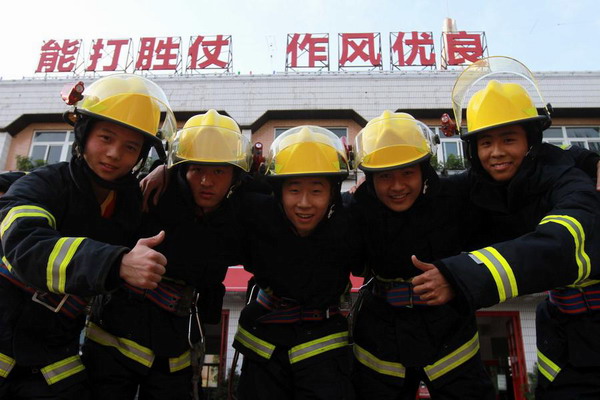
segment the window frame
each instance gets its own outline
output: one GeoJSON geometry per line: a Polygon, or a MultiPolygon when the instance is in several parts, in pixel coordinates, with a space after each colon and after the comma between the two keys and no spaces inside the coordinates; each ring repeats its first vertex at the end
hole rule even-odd
{"type": "Polygon", "coordinates": [[[59,160],[52,163],[67,161],[71,160],[71,148],[74,142],[74,132],[71,130],[34,130],[32,137],[31,144],[29,149],[28,156],[33,161],[40,160],[40,159],[49,164],[48,158],[50,153],[50,149],[54,146],[60,146],[61,150],[59,160]],[[44,141],[36,141],[37,138],[43,134],[48,134],[50,133],[64,134],[64,139],[61,141],[56,140],[44,141]],[[37,147],[45,147],[43,158],[33,158],[34,148],[37,147]],[[73,140],[70,140],[72,136],[73,140]]]}

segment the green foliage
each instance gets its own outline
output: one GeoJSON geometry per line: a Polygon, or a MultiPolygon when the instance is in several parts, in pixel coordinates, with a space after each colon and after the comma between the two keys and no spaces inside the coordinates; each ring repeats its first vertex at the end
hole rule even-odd
{"type": "Polygon", "coordinates": [[[17,170],[22,171],[30,171],[41,166],[43,166],[47,164],[45,160],[37,159],[39,160],[33,160],[29,157],[20,155],[17,155],[16,158],[17,166],[17,170]]]}
{"type": "Polygon", "coordinates": [[[535,400],[535,389],[537,385],[537,373],[534,371],[537,371],[537,363],[535,363],[534,367],[533,372],[527,374],[528,376],[529,384],[528,391],[524,391],[525,398],[528,400],[535,400]]]}
{"type": "Polygon", "coordinates": [[[446,163],[445,164],[445,168],[449,170],[460,170],[465,169],[465,166],[463,158],[459,156],[453,155],[455,154],[450,154],[447,159],[446,163]]]}
{"type": "Polygon", "coordinates": [[[438,158],[436,154],[434,154],[430,159],[430,165],[437,171],[439,171],[443,169],[443,165],[438,161],[438,158]]]}

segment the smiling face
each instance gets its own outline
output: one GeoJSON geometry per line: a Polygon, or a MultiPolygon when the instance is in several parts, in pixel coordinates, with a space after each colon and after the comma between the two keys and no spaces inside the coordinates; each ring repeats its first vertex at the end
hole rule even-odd
{"type": "Polygon", "coordinates": [[[217,166],[194,164],[190,164],[186,173],[186,179],[191,189],[194,200],[197,206],[201,209],[203,213],[209,213],[217,209],[227,194],[233,182],[234,170],[232,165],[224,166],[217,166]]]}
{"type": "Polygon", "coordinates": [[[501,182],[510,180],[514,177],[523,161],[528,151],[528,144],[526,130],[520,125],[510,125],[510,126],[495,128],[477,135],[477,147],[478,157],[482,166],[494,180],[501,182]]]}
{"type": "Polygon", "coordinates": [[[290,177],[285,180],[282,186],[282,201],[285,214],[294,226],[299,236],[308,236],[317,226],[321,220],[325,217],[332,199],[331,184],[327,178],[323,177],[290,177]]]}
{"type": "Polygon", "coordinates": [[[376,172],[373,173],[373,182],[377,198],[387,207],[391,210],[397,212],[402,212],[410,209],[420,195],[422,186],[422,174],[420,164],[408,167],[376,172]]]}
{"type": "Polygon", "coordinates": [[[128,173],[133,169],[139,158],[144,142],[143,135],[129,128],[106,121],[98,121],[92,127],[88,135],[83,156],[90,168],[101,178],[107,181],[114,181],[122,177],[128,173]]]}

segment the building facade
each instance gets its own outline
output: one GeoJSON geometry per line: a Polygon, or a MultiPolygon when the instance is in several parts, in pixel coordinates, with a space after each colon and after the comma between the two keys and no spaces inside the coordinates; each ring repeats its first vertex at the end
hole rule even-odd
{"type": "MultiPolygon", "coordinates": [[[[440,117],[443,112],[451,113],[450,93],[459,71],[379,72],[349,73],[345,72],[259,75],[182,75],[151,77],[167,94],[180,126],[191,116],[213,108],[230,116],[237,121],[243,132],[253,143],[261,142],[267,150],[275,137],[288,128],[303,124],[319,125],[328,128],[351,144],[362,127],[384,110],[408,112],[431,127],[442,138],[437,150],[437,160],[445,169],[461,168],[455,162],[464,156],[459,137],[445,138],[440,131],[440,117]]],[[[60,98],[61,87],[80,79],[70,78],[48,78],[0,81],[0,170],[16,170],[26,158],[51,163],[70,159],[73,138],[71,127],[62,121],[62,114],[67,108],[60,98]]],[[[478,317],[483,358],[498,387],[500,398],[521,399],[528,374],[533,372],[536,360],[535,337],[535,307],[545,296],[538,294],[512,300],[480,312],[478,317]]],[[[600,152],[600,71],[548,72],[535,73],[542,93],[553,106],[553,126],[544,133],[544,140],[557,145],[576,145],[600,152]]],[[[244,305],[247,275],[241,267],[232,267],[228,276],[222,324],[208,328],[210,338],[205,370],[207,386],[218,385],[231,367],[233,355],[232,343],[239,314],[244,305]]],[[[354,174],[345,184],[346,189],[354,183],[354,174]]],[[[82,82],[89,85],[94,79],[83,77],[82,82]]]]}

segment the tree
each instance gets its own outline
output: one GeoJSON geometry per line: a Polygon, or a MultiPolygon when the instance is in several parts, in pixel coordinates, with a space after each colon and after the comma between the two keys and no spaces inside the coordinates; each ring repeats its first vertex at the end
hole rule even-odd
{"type": "Polygon", "coordinates": [[[447,158],[445,165],[445,168],[449,170],[461,170],[465,169],[465,164],[463,158],[454,154],[450,154],[447,158]]]}
{"type": "Polygon", "coordinates": [[[46,160],[37,159],[39,160],[33,160],[29,157],[20,155],[16,155],[17,170],[22,171],[30,171],[34,169],[47,164],[46,160]]]}

